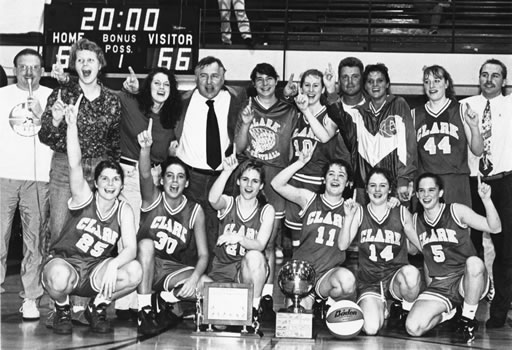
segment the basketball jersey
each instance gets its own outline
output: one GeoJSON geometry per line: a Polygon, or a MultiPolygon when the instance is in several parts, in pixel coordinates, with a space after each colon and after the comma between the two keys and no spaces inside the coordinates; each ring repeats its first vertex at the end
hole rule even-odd
{"type": "Polygon", "coordinates": [[[123,208],[127,203],[123,201],[115,200],[114,204],[110,211],[104,216],[99,212],[97,202],[97,196],[92,193],[88,200],[82,204],[73,207],[69,207],[68,215],[61,234],[51,247],[50,254],[60,256],[65,258],[74,257],[81,257],[85,260],[111,256],[121,236],[121,230],[120,219],[123,208]]]}
{"type": "Polygon", "coordinates": [[[441,203],[441,209],[438,215],[432,222],[427,219],[424,214],[419,215],[416,213],[413,218],[413,222],[420,241],[425,262],[431,277],[440,277],[458,273],[464,271],[466,261],[468,257],[476,255],[476,251],[471,241],[469,230],[467,226],[460,222],[453,212],[453,205],[441,203]]]}
{"type": "Polygon", "coordinates": [[[338,249],[338,237],[344,222],[344,216],[343,199],[336,203],[329,203],[324,196],[315,194],[310,200],[307,205],[300,213],[303,220],[300,242],[300,246],[296,250],[293,255],[293,259],[304,260],[310,262],[313,266],[316,273],[317,279],[333,267],[341,265],[345,259],[345,252],[338,249]]]}
{"type": "Polygon", "coordinates": [[[183,263],[195,248],[189,250],[192,241],[194,241],[194,228],[195,221],[200,205],[183,196],[183,200],[177,208],[173,209],[167,202],[163,193],[160,194],[157,199],[147,208],[141,208],[141,221],[138,238],[150,238],[154,240],[155,256],[163,259],[183,263]]]}
{"type": "Polygon", "coordinates": [[[429,172],[439,174],[469,174],[468,160],[468,149],[466,136],[462,117],[461,106],[458,102],[449,99],[443,107],[436,113],[431,110],[427,104],[421,106],[414,109],[412,113],[415,123],[418,157],[419,173],[429,172]]]}
{"type": "MultiPolygon", "coordinates": [[[[264,212],[270,207],[269,203],[263,206],[256,205],[248,216],[244,218],[240,210],[239,205],[240,197],[223,196],[227,201],[227,206],[223,212],[219,211],[218,216],[220,221],[219,228],[219,237],[224,234],[228,233],[232,233],[252,239],[256,239],[261,225],[264,212]]],[[[215,256],[219,262],[226,264],[241,261],[247,250],[238,243],[236,244],[225,244],[215,247],[215,256]]]]}
{"type": "Polygon", "coordinates": [[[407,239],[403,227],[405,207],[400,206],[393,208],[388,208],[384,217],[379,220],[373,213],[369,204],[362,207],[359,229],[357,233],[356,240],[359,250],[359,259],[358,280],[367,283],[373,283],[378,282],[392,274],[396,269],[408,264],[408,255],[407,239]]]}
{"type": "MultiPolygon", "coordinates": [[[[301,112],[298,119],[297,127],[294,131],[291,139],[293,150],[292,158],[290,163],[295,162],[298,158],[298,154],[306,149],[310,149],[316,146],[310,161],[292,177],[293,179],[305,183],[321,186],[323,177],[322,177],[325,166],[333,159],[344,159],[350,161],[350,155],[338,132],[326,143],[321,143],[315,135],[309,123],[301,112]]],[[[324,105],[321,110],[316,114],[315,118],[324,126],[328,123],[327,109],[324,105]]]]}
{"type": "Polygon", "coordinates": [[[257,98],[254,98],[252,104],[254,113],[254,117],[249,127],[248,136],[248,143],[245,155],[250,158],[260,160],[263,164],[280,168],[284,168],[289,164],[290,146],[290,139],[297,123],[297,110],[294,105],[279,99],[274,105],[267,109],[259,103],[257,98]]]}

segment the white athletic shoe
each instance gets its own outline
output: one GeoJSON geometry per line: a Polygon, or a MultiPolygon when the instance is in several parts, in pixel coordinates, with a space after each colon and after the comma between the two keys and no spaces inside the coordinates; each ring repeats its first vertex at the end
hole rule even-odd
{"type": "Polygon", "coordinates": [[[39,320],[40,317],[40,313],[37,307],[36,301],[35,299],[31,299],[25,298],[21,307],[19,311],[22,313],[23,320],[30,321],[39,320]]]}

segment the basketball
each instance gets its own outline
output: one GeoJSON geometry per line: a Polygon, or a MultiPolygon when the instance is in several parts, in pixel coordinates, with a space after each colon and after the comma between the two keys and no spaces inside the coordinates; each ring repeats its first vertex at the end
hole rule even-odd
{"type": "Polygon", "coordinates": [[[349,339],[358,335],[362,328],[364,323],[364,317],[361,308],[354,302],[346,300],[342,300],[333,304],[329,309],[326,316],[326,325],[331,333],[338,338],[343,339],[349,339]]]}

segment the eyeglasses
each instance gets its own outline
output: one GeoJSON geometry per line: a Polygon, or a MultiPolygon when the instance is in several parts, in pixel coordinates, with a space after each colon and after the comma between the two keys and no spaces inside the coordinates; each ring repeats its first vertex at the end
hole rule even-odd
{"type": "Polygon", "coordinates": [[[39,65],[32,66],[28,65],[20,65],[16,68],[24,72],[31,71],[40,70],[41,68],[41,66],[39,65]]]}

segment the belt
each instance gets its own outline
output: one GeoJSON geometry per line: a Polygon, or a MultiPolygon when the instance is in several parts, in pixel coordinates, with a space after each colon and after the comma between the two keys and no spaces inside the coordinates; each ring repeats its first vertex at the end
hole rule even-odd
{"type": "MultiPolygon", "coordinates": [[[[119,162],[122,164],[123,164],[135,167],[138,165],[138,161],[136,161],[126,157],[121,157],[119,162]]],[[[162,163],[156,162],[152,162],[151,165],[151,167],[156,167],[160,165],[162,163]]]]}
{"type": "Polygon", "coordinates": [[[508,172],[504,172],[490,176],[484,177],[483,176],[482,181],[489,181],[498,180],[503,178],[507,176],[512,174],[512,171],[506,171],[508,172]]]}
{"type": "Polygon", "coordinates": [[[199,174],[211,176],[219,176],[222,171],[204,169],[196,168],[189,166],[189,170],[192,172],[195,172],[199,174]]]}

